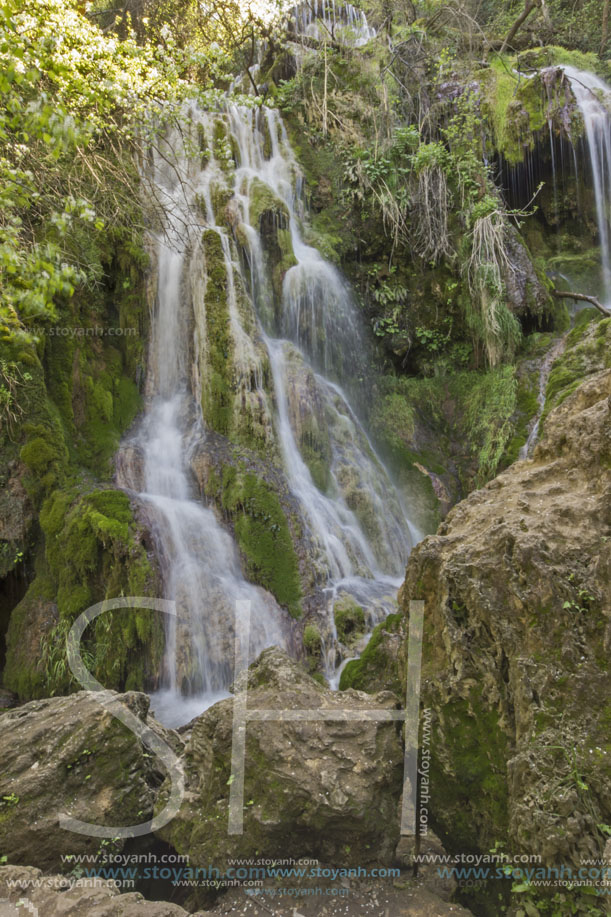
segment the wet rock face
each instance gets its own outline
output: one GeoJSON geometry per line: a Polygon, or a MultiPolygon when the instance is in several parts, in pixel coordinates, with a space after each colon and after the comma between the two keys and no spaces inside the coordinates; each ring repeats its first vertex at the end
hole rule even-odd
{"type": "Polygon", "coordinates": [[[410,599],[426,600],[422,690],[424,706],[431,708],[431,811],[449,848],[470,849],[475,841],[485,850],[497,839],[508,837],[511,850],[540,854],[546,863],[577,862],[581,857],[601,856],[604,839],[597,825],[611,822],[609,729],[611,724],[609,657],[611,645],[610,595],[611,457],[611,371],[596,372],[546,417],[544,437],[531,460],[520,462],[454,508],[435,536],[428,537],[412,552],[400,598],[407,613],[410,599]]]}
{"type": "MultiPolygon", "coordinates": [[[[160,836],[197,866],[213,862],[222,868],[230,857],[253,856],[265,850],[283,851],[283,857],[314,857],[333,863],[390,863],[398,838],[397,806],[402,784],[402,754],[397,723],[387,721],[293,720],[248,721],[246,729],[246,754],[243,834],[228,835],[229,789],[236,777],[231,768],[234,701],[228,700],[216,704],[194,722],[185,753],[187,785],[186,798],[177,817],[160,831],[160,836]]],[[[379,710],[395,708],[397,700],[387,693],[370,696],[351,691],[339,695],[322,686],[277,648],[266,650],[249,672],[247,708],[288,711],[360,709],[379,710]]],[[[156,806],[163,805],[163,789],[156,806]]]]}
{"type": "Polygon", "coordinates": [[[550,309],[551,305],[549,293],[541,279],[537,274],[531,256],[516,232],[512,230],[507,235],[506,246],[507,254],[511,267],[505,278],[507,298],[509,307],[513,313],[519,316],[540,316],[550,309]]]}
{"type": "MultiPolygon", "coordinates": [[[[34,701],[0,715],[0,849],[15,864],[37,863],[42,869],[57,869],[62,866],[61,855],[98,852],[100,838],[73,833],[59,826],[60,812],[89,823],[104,825],[122,825],[139,824],[151,817],[155,792],[163,778],[163,770],[157,770],[156,758],[148,755],[138,739],[96,701],[94,693],[84,691],[69,696],[34,701]]],[[[118,697],[139,718],[146,721],[149,699],[145,694],[129,692],[118,697]]],[[[153,728],[165,739],[167,731],[153,721],[153,728]]]]}
{"type": "Polygon", "coordinates": [[[23,485],[23,467],[19,467],[16,462],[11,462],[8,467],[0,469],[0,577],[4,576],[13,569],[18,562],[17,558],[18,550],[24,546],[34,518],[33,509],[23,485]]]}

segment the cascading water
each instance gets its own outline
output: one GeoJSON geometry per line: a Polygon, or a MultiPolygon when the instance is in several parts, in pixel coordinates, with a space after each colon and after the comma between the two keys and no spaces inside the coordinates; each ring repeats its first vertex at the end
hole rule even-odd
{"type": "MultiPolygon", "coordinates": [[[[372,612],[378,602],[378,616],[392,610],[388,599],[399,583],[411,541],[420,535],[412,528],[398,496],[342,389],[328,379],[330,374],[348,381],[364,350],[360,324],[346,284],[334,267],[323,259],[318,251],[304,242],[300,230],[299,200],[300,174],[278,111],[267,109],[262,112],[231,106],[228,113],[231,134],[239,153],[233,188],[240,206],[256,304],[264,326],[277,406],[279,439],[291,492],[297,497],[319,553],[320,572],[326,581],[330,607],[338,591],[347,591],[372,612]],[[284,206],[294,261],[284,275],[280,314],[273,315],[268,307],[270,285],[258,227],[250,224],[251,196],[258,183],[264,184],[284,206]],[[304,400],[304,396],[321,404],[331,442],[330,471],[327,486],[320,488],[302,454],[303,444],[298,441],[299,408],[295,403],[304,400]],[[310,372],[308,364],[321,372],[310,372]]],[[[335,666],[336,636],[332,612],[329,617],[327,673],[333,681],[335,666]]]]}
{"type": "Polygon", "coordinates": [[[376,30],[370,26],[364,12],[349,3],[342,3],[331,0],[307,0],[293,8],[291,19],[296,33],[301,37],[311,38],[320,41],[331,40],[355,47],[361,47],[376,36],[376,30]]]}
{"type": "Polygon", "coordinates": [[[539,372],[539,381],[537,397],[537,411],[531,423],[526,441],[519,451],[519,459],[523,460],[530,457],[537,442],[539,434],[539,429],[545,406],[547,384],[554,362],[563,351],[565,346],[567,332],[552,346],[543,359],[539,372]]]}
{"type": "Polygon", "coordinates": [[[190,127],[158,166],[156,180],[170,213],[165,239],[157,239],[157,298],[149,360],[147,413],[135,435],[125,445],[119,461],[119,484],[138,494],[156,538],[167,597],[176,599],[182,622],[169,624],[167,640],[165,688],[153,702],[159,717],[174,722],[202,709],[230,687],[235,599],[250,599],[252,606],[251,658],[272,643],[288,645],[288,616],[266,591],[244,580],[236,546],[211,509],[196,501],[188,470],[195,454],[206,454],[210,435],[205,422],[214,371],[207,300],[210,271],[201,237],[212,232],[220,243],[229,333],[224,348],[232,357],[231,389],[237,426],[253,420],[266,439],[267,461],[278,464],[303,523],[323,634],[326,670],[331,683],[337,683],[337,667],[341,661],[333,615],[334,596],[346,592],[364,607],[369,625],[391,610],[411,543],[420,535],[410,524],[402,502],[337,379],[346,385],[364,350],[359,319],[343,278],[301,235],[298,188],[302,180],[278,112],[268,109],[229,106],[224,114],[192,112],[190,127]],[[286,258],[282,278],[276,261],[286,258]],[[186,703],[180,694],[199,695],[186,703]],[[174,172],[164,163],[173,158],[174,172]]]}
{"type": "Polygon", "coordinates": [[[605,303],[611,304],[611,87],[594,74],[565,65],[563,68],[584,121],[585,135],[592,174],[601,257],[603,287],[605,303]]]}
{"type": "Polygon", "coordinates": [[[251,659],[269,645],[284,645],[283,615],[271,596],[244,580],[235,544],[217,521],[213,511],[194,499],[187,463],[190,442],[201,432],[200,413],[192,392],[189,333],[193,321],[188,309],[198,305],[188,295],[188,270],[196,247],[195,234],[197,218],[185,196],[185,177],[157,163],[155,180],[168,216],[165,236],[156,238],[157,297],[152,329],[147,386],[148,407],[137,432],[125,443],[118,460],[118,483],[138,496],[156,542],[163,572],[166,597],[176,601],[178,618],[170,618],[166,629],[165,688],[153,697],[153,709],[167,725],[184,722],[227,693],[232,677],[234,618],[237,600],[250,600],[252,627],[250,647],[251,659]]]}
{"type": "Polygon", "coordinates": [[[523,161],[513,166],[501,162],[502,180],[512,207],[527,208],[536,196],[541,183],[547,184],[551,192],[549,205],[541,207],[546,225],[556,229],[577,217],[583,220],[583,238],[590,237],[591,218],[594,214],[599,255],[600,271],[596,270],[595,253],[588,271],[578,265],[576,277],[571,259],[565,262],[561,234],[557,256],[552,260],[556,275],[568,287],[597,296],[607,304],[611,304],[611,87],[595,74],[566,65],[548,67],[529,75],[520,73],[521,80],[539,77],[548,98],[547,130],[542,133],[533,149],[525,149],[523,161]],[[575,110],[579,111],[582,128],[576,129],[575,110]],[[562,81],[571,92],[561,92],[559,88],[562,81]],[[561,108],[557,107],[559,98],[564,99],[561,108]]]}

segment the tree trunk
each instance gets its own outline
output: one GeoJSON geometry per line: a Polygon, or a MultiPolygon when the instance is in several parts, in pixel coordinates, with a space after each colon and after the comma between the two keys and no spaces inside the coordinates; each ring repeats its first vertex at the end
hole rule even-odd
{"type": "Polygon", "coordinates": [[[523,11],[513,24],[503,42],[500,49],[500,54],[509,46],[520,29],[533,10],[540,6],[541,0],[525,0],[525,6],[523,11]]]}
{"type": "Polygon", "coordinates": [[[606,49],[608,38],[609,14],[609,7],[610,5],[609,0],[604,0],[602,19],[602,27],[601,42],[599,54],[601,58],[604,56],[606,49]]]}

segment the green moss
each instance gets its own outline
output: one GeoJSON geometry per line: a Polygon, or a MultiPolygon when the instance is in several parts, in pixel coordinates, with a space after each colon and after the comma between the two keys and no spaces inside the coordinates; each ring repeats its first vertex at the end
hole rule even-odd
{"type": "Polygon", "coordinates": [[[230,172],[233,167],[233,152],[231,142],[225,121],[220,117],[215,120],[213,131],[213,139],[212,146],[215,159],[223,171],[230,172]]]}
{"type": "MultiPolygon", "coordinates": [[[[313,480],[316,485],[322,492],[326,492],[330,484],[332,454],[330,436],[323,409],[314,398],[310,399],[303,396],[298,376],[295,385],[289,390],[289,398],[299,401],[297,405],[292,408],[297,417],[297,434],[300,453],[310,472],[313,480]]],[[[307,369],[297,363],[298,372],[308,373],[307,369]]],[[[308,392],[310,391],[308,379],[308,392]]]]}
{"type": "Polygon", "coordinates": [[[334,215],[326,211],[312,215],[311,226],[306,229],[306,241],[311,245],[317,248],[326,259],[340,265],[344,253],[345,235],[338,231],[339,227],[334,215]]]}
{"type": "MultiPolygon", "coordinates": [[[[557,81],[557,85],[545,86],[537,74],[529,79],[516,73],[517,66],[515,58],[508,55],[496,55],[490,62],[490,66],[480,74],[485,90],[483,112],[492,127],[495,147],[511,165],[524,161],[525,151],[534,149],[538,132],[545,128],[550,120],[554,123],[556,118],[563,128],[566,121],[567,102],[561,79],[557,81]]],[[[571,52],[561,53],[562,49],[549,48],[537,53],[537,60],[547,59],[549,64],[538,64],[535,60],[524,55],[520,58],[520,66],[530,68],[570,62],[571,52]]],[[[575,136],[581,128],[576,120],[573,132],[575,136]]],[[[579,59],[588,56],[579,54],[579,59]]]]}
{"type": "Polygon", "coordinates": [[[600,59],[595,53],[585,53],[578,50],[570,50],[561,46],[550,45],[542,48],[532,49],[518,56],[517,61],[518,68],[525,70],[540,69],[551,66],[560,65],[570,65],[578,69],[597,73],[604,77],[608,76],[600,59]]]}
{"type": "Polygon", "coordinates": [[[485,703],[481,688],[473,687],[468,699],[458,699],[444,706],[434,727],[430,749],[430,792],[433,817],[442,838],[454,849],[469,851],[473,848],[473,837],[477,836],[486,850],[496,840],[507,837],[508,826],[506,762],[509,750],[507,737],[500,727],[498,714],[485,703]]]}
{"type": "Polygon", "coordinates": [[[315,654],[319,654],[322,644],[322,640],[320,632],[317,626],[313,624],[309,624],[304,628],[303,639],[304,647],[308,653],[315,654]]]}
{"type": "Polygon", "coordinates": [[[498,466],[504,468],[518,459],[520,450],[527,440],[529,426],[539,409],[538,395],[539,375],[537,371],[528,373],[523,373],[519,379],[516,396],[515,411],[512,419],[513,434],[507,443],[501,459],[498,466]]]}
{"type": "Polygon", "coordinates": [[[48,608],[50,612],[45,616],[47,627],[51,627],[55,622],[52,615],[49,603],[55,592],[55,584],[50,577],[39,574],[29,588],[24,598],[12,611],[6,638],[7,648],[5,669],[3,675],[3,684],[22,699],[42,697],[46,694],[46,677],[39,650],[32,652],[29,636],[35,628],[40,633],[41,609],[48,608]]]}
{"type": "Polygon", "coordinates": [[[45,359],[50,396],[57,406],[64,428],[72,462],[84,466],[102,478],[109,477],[112,469],[111,460],[117,449],[121,434],[133,421],[141,406],[141,400],[136,384],[124,374],[124,359],[120,350],[107,344],[103,349],[95,348],[92,337],[74,338],[52,337],[46,346],[45,359]]]}
{"type": "Polygon", "coordinates": [[[272,284],[276,313],[281,306],[283,280],[287,271],[297,263],[293,250],[289,224],[289,214],[287,206],[267,185],[255,177],[248,186],[249,200],[249,215],[251,224],[259,229],[263,250],[272,284]]]}
{"type": "Polygon", "coordinates": [[[338,639],[344,644],[349,645],[357,640],[365,632],[365,618],[363,609],[348,593],[343,593],[336,600],[333,608],[334,618],[338,639]]]}
{"type": "Polygon", "coordinates": [[[544,109],[544,98],[538,80],[528,80],[521,78],[514,72],[515,62],[507,56],[495,56],[490,63],[490,67],[481,74],[485,88],[484,114],[491,125],[496,149],[512,164],[522,161],[526,150],[531,149],[534,143],[533,134],[545,124],[544,109]]]}
{"type": "Polygon", "coordinates": [[[556,359],[552,367],[547,384],[545,406],[542,418],[542,426],[550,411],[561,403],[583,382],[586,377],[603,369],[611,367],[611,319],[601,319],[600,313],[592,308],[578,312],[575,326],[568,335],[564,352],[556,359]]]}
{"type": "Polygon", "coordinates": [[[320,440],[307,438],[300,442],[300,450],[302,457],[310,472],[313,480],[317,488],[323,492],[327,491],[329,485],[331,468],[329,455],[320,444],[320,440]]]}
{"type": "Polygon", "coordinates": [[[383,648],[385,634],[396,634],[402,627],[405,618],[400,614],[392,614],[375,627],[369,640],[360,657],[348,663],[342,671],[339,687],[341,691],[352,688],[373,693],[383,689],[394,691],[399,696],[403,694],[397,666],[397,659],[385,652],[383,648]]]}
{"type": "MultiPolygon", "coordinates": [[[[65,639],[74,619],[96,601],[121,595],[155,594],[155,577],[145,550],[141,544],[128,497],[124,492],[104,489],[85,493],[56,491],[44,502],[40,515],[40,524],[45,537],[45,562],[22,604],[11,617],[7,659],[7,683],[22,697],[32,696],[43,683],[48,693],[62,693],[71,688],[73,682],[65,660],[65,639]],[[45,633],[37,625],[32,640],[42,640],[37,653],[36,679],[27,674],[32,667],[24,664],[22,646],[29,617],[36,607],[46,610],[43,597],[56,599],[57,617],[45,633]]],[[[83,639],[94,676],[106,686],[120,689],[128,685],[142,689],[158,668],[163,647],[163,623],[155,613],[139,609],[127,609],[104,613],[83,639]]]]}
{"type": "Polygon", "coordinates": [[[199,123],[197,125],[197,137],[198,147],[200,154],[200,167],[203,171],[207,167],[210,157],[204,128],[203,124],[199,123]]]}
{"type": "Polygon", "coordinates": [[[322,638],[318,627],[314,624],[309,624],[304,628],[303,637],[303,643],[306,655],[306,661],[309,673],[314,674],[319,667],[321,658],[322,646],[322,638]]]}
{"type": "Polygon", "coordinates": [[[249,185],[249,213],[251,224],[260,228],[263,221],[268,222],[275,217],[278,225],[288,228],[289,212],[287,206],[272,190],[269,186],[257,178],[253,178],[249,185]]]}
{"type": "Polygon", "coordinates": [[[205,308],[208,351],[208,365],[202,381],[202,409],[204,418],[209,426],[221,434],[228,435],[231,431],[233,407],[232,365],[233,344],[230,332],[230,320],[226,289],[227,281],[225,261],[220,236],[213,230],[206,230],[203,235],[203,240],[206,268],[205,308]]]}
{"type": "Polygon", "coordinates": [[[214,215],[218,224],[222,224],[226,223],[225,212],[226,207],[233,195],[232,190],[225,185],[216,182],[212,182],[210,189],[210,194],[214,215]]]}
{"type": "Polygon", "coordinates": [[[247,576],[270,591],[281,605],[285,606],[294,618],[301,615],[301,589],[298,562],[285,515],[280,502],[270,486],[253,474],[227,466],[223,469],[222,488],[222,505],[233,521],[236,539],[244,558],[247,576]]]}

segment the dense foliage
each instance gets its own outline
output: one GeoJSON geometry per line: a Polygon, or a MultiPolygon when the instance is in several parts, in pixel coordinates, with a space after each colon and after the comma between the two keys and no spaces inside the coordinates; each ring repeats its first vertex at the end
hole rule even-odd
{"type": "Polygon", "coordinates": [[[132,35],[121,41],[91,23],[76,3],[54,0],[32,3],[10,1],[0,9],[1,53],[0,161],[2,196],[0,239],[1,298],[0,317],[4,334],[32,333],[35,325],[56,319],[63,303],[73,295],[77,284],[95,285],[101,274],[100,254],[112,234],[141,223],[133,200],[138,181],[133,154],[141,147],[162,106],[177,98],[180,87],[179,73],[172,59],[153,46],[139,46],[132,35]]]}

